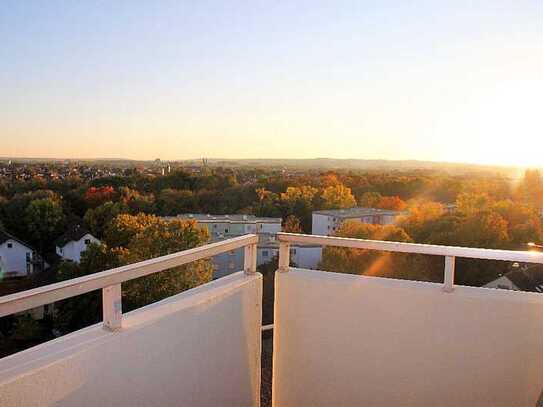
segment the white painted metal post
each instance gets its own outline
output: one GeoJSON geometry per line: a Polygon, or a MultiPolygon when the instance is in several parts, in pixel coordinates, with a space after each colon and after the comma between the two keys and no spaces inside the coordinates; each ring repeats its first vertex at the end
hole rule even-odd
{"type": "Polygon", "coordinates": [[[246,274],[252,274],[256,273],[257,263],[257,244],[253,244],[245,246],[244,251],[244,270],[246,274]]]}
{"type": "Polygon", "coordinates": [[[103,322],[104,328],[111,331],[115,331],[121,329],[122,325],[122,299],[121,284],[117,284],[110,286],[102,288],[103,314],[103,322]]]}
{"type": "Polygon", "coordinates": [[[443,291],[448,292],[452,292],[454,288],[455,263],[455,256],[445,256],[445,261],[444,282],[443,291]]]}
{"type": "Polygon", "coordinates": [[[279,259],[278,264],[280,273],[281,272],[287,272],[289,271],[290,259],[290,244],[287,242],[282,242],[281,240],[279,248],[279,259]]]}

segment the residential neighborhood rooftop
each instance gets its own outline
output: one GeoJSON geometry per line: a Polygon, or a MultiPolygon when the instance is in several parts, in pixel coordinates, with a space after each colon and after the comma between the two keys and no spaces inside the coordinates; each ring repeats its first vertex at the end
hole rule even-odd
{"type": "Polygon", "coordinates": [[[12,240],[20,243],[30,248],[32,248],[32,246],[18,238],[12,235],[1,229],[0,230],[0,244],[1,244],[9,240],[12,240]]]}
{"type": "Polygon", "coordinates": [[[318,214],[337,217],[342,218],[350,218],[366,216],[373,215],[386,215],[397,216],[402,214],[404,212],[391,210],[374,208],[360,207],[352,207],[354,208],[338,209],[332,209],[326,210],[314,211],[313,214],[318,214]]]}
{"type": "Polygon", "coordinates": [[[182,220],[192,219],[202,223],[209,222],[241,223],[279,223],[283,220],[281,218],[263,217],[258,217],[254,215],[236,214],[213,215],[209,214],[178,214],[180,215],[165,218],[170,220],[175,219],[184,219],[182,220]]]}
{"type": "Polygon", "coordinates": [[[79,225],[75,225],[70,228],[60,237],[55,241],[56,246],[61,247],[65,245],[71,241],[78,241],[86,235],[90,233],[89,230],[79,225]]]}

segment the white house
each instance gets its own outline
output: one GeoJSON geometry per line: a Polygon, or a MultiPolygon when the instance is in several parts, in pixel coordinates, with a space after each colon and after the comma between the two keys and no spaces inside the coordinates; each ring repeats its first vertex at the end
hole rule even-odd
{"type": "Polygon", "coordinates": [[[56,241],[56,253],[65,260],[79,263],[81,260],[81,254],[86,250],[88,245],[92,243],[100,243],[100,241],[96,238],[86,229],[80,226],[75,226],[68,231],[56,241]]]}
{"type": "Polygon", "coordinates": [[[403,212],[397,211],[372,208],[354,207],[356,208],[341,209],[314,211],[312,215],[312,234],[319,235],[329,236],[334,234],[344,221],[349,220],[354,220],[369,224],[387,225],[394,224],[397,218],[403,214],[403,212]]]}
{"type": "Polygon", "coordinates": [[[0,230],[0,275],[6,277],[26,277],[34,272],[34,249],[29,245],[6,232],[0,230]]]}

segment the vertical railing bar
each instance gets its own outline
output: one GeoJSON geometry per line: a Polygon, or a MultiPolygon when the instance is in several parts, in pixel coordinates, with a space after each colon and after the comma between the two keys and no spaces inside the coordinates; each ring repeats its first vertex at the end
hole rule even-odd
{"type": "Polygon", "coordinates": [[[102,288],[103,315],[103,328],[111,331],[116,331],[122,329],[122,295],[121,284],[117,284],[110,286],[102,288]]]}
{"type": "Polygon", "coordinates": [[[252,244],[244,247],[244,269],[245,273],[249,275],[256,273],[257,263],[257,244],[252,244]]]}
{"type": "Polygon", "coordinates": [[[280,272],[287,272],[289,271],[290,261],[290,243],[281,241],[279,247],[279,256],[278,267],[280,272]]]}
{"type": "Polygon", "coordinates": [[[443,291],[449,293],[453,291],[454,289],[455,265],[455,256],[446,256],[445,259],[444,280],[443,291]]]}

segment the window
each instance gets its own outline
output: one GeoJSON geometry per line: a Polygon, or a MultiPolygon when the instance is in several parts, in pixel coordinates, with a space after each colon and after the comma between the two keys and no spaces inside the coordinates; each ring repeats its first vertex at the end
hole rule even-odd
{"type": "Polygon", "coordinates": [[[231,250],[230,252],[229,250],[229,255],[233,256],[234,254],[235,256],[235,250],[231,250]]]}
{"type": "Polygon", "coordinates": [[[84,243],[86,244],[84,245],[89,245],[91,243],[90,239],[85,239],[84,243]]]}
{"type": "Polygon", "coordinates": [[[263,250],[262,252],[262,256],[264,257],[268,257],[269,256],[269,252],[267,250],[263,250]]]}
{"type": "Polygon", "coordinates": [[[235,263],[232,261],[231,260],[228,264],[228,266],[229,270],[233,270],[235,267],[235,263]]]}
{"type": "Polygon", "coordinates": [[[224,233],[229,233],[229,229],[227,228],[225,228],[224,233]]]}
{"type": "Polygon", "coordinates": [[[13,249],[13,244],[11,243],[7,243],[7,248],[11,249],[12,247],[13,249]]]}

